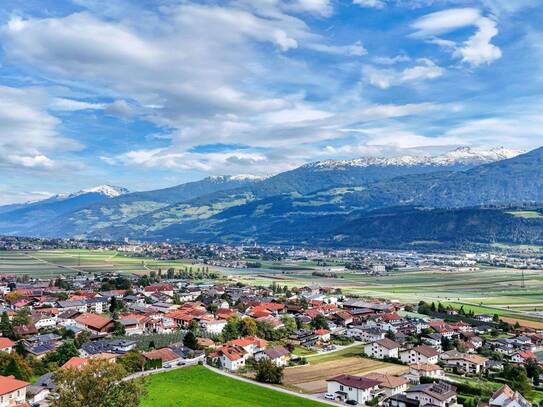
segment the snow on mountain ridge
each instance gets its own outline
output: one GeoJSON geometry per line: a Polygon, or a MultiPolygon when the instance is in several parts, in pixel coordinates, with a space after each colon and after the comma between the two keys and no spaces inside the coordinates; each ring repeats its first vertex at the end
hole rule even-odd
{"type": "Polygon", "coordinates": [[[428,155],[416,156],[418,155],[406,155],[395,157],[365,157],[349,160],[325,160],[307,164],[303,167],[310,168],[333,169],[346,167],[391,166],[444,166],[474,164],[483,164],[497,161],[512,158],[522,153],[522,151],[500,147],[487,150],[474,149],[469,147],[461,147],[443,154],[434,156],[428,155]]]}
{"type": "Polygon", "coordinates": [[[219,182],[234,181],[259,181],[264,179],[267,177],[247,174],[240,174],[236,175],[223,175],[211,176],[207,177],[208,180],[213,181],[219,182]]]}
{"type": "Polygon", "coordinates": [[[57,194],[47,199],[50,200],[62,200],[72,198],[86,194],[91,193],[97,193],[111,198],[123,195],[129,192],[126,188],[108,185],[100,185],[82,190],[74,193],[63,193],[57,194]]]}

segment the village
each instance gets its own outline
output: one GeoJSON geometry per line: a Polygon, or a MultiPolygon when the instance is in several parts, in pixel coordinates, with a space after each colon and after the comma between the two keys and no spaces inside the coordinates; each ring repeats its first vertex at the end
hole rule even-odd
{"type": "Polygon", "coordinates": [[[499,315],[477,314],[437,303],[404,304],[398,301],[348,295],[322,284],[290,287],[273,284],[267,287],[222,282],[194,283],[173,274],[152,273],[148,276],[129,276],[112,273],[98,276],[79,275],[51,280],[27,278],[7,274],[0,276],[0,290],[2,297],[0,329],[0,406],[47,406],[56,396],[55,374],[60,370],[80,369],[95,359],[123,365],[132,378],[197,365],[240,379],[269,384],[328,404],[402,407],[457,406],[527,407],[537,404],[543,394],[539,386],[543,371],[537,355],[543,348],[543,331],[503,321],[499,315]]]}

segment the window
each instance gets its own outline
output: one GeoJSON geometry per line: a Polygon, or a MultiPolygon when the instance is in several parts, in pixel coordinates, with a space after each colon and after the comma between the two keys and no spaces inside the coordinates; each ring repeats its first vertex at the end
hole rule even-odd
{"type": "Polygon", "coordinates": [[[343,391],[344,390],[344,386],[342,385],[340,385],[340,391],[343,391]]]}

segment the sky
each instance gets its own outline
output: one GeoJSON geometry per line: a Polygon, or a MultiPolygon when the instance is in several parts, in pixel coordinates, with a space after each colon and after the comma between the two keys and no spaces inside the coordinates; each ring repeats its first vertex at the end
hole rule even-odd
{"type": "Polygon", "coordinates": [[[54,193],[75,191],[101,184],[119,185],[135,191],[161,188],[213,175],[241,174],[270,175],[316,160],[409,154],[437,154],[463,145],[484,148],[501,146],[525,150],[543,146],[543,7],[539,0],[238,0],[227,1],[157,0],[56,0],[50,3],[37,0],[1,0],[0,13],[0,204],[39,199],[54,193]]]}

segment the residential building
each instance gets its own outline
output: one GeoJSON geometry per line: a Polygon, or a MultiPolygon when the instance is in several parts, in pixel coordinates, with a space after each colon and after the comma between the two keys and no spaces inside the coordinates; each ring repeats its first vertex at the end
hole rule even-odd
{"type": "Polygon", "coordinates": [[[373,398],[377,394],[379,393],[379,388],[380,382],[363,377],[348,375],[340,375],[327,380],[327,392],[336,395],[336,399],[340,401],[354,400],[359,404],[364,404],[373,398]]]}
{"type": "Polygon", "coordinates": [[[368,356],[379,359],[382,359],[386,357],[394,358],[398,358],[398,354],[400,345],[396,342],[388,338],[384,338],[377,341],[370,343],[364,345],[364,351],[368,356]]]}

